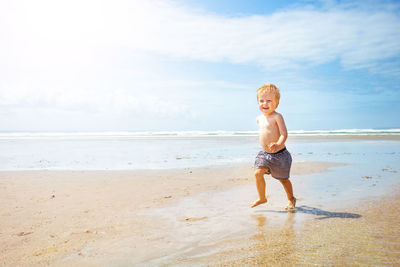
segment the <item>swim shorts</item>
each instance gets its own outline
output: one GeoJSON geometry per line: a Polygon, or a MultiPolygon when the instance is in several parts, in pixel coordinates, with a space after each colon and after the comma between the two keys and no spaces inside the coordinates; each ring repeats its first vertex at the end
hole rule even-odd
{"type": "MultiPolygon", "coordinates": [[[[290,175],[290,171],[292,160],[291,154],[289,152],[285,147],[283,149],[275,153],[268,153],[264,151],[260,151],[256,157],[254,167],[256,169],[267,169],[275,179],[284,180],[288,179],[290,175]]],[[[269,174],[268,172],[267,170],[267,174],[269,174]]]]}

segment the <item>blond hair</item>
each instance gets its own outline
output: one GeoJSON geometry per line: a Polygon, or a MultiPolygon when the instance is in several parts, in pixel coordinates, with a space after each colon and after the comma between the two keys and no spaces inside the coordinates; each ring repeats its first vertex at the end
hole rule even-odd
{"type": "Polygon", "coordinates": [[[273,93],[278,103],[279,103],[280,97],[280,92],[278,87],[277,87],[273,84],[265,84],[259,88],[257,92],[257,102],[259,98],[259,95],[262,93],[273,93]]]}

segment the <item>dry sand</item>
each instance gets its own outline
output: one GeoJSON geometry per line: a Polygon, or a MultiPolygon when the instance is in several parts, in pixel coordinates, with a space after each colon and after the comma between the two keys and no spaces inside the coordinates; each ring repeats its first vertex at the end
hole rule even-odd
{"type": "MultiPolygon", "coordinates": [[[[203,253],[198,250],[188,256],[177,253],[179,246],[174,239],[163,233],[175,230],[185,224],[196,224],[201,227],[202,222],[208,219],[203,216],[183,216],[178,218],[178,224],[164,223],[158,214],[146,215],[146,211],[156,208],[176,205],[182,199],[204,192],[218,192],[232,188],[253,185],[253,171],[250,164],[213,168],[197,168],[170,170],[120,171],[48,171],[0,172],[0,265],[7,266],[100,266],[161,265],[239,265],[248,264],[305,265],[317,263],[340,265],[348,263],[365,264],[376,258],[372,265],[400,265],[399,256],[399,211],[390,197],[380,202],[371,201],[359,206],[349,205],[349,211],[338,213],[302,208],[297,211],[316,215],[298,226],[294,223],[297,213],[284,213],[285,223],[281,226],[270,225],[266,216],[262,212],[252,215],[257,227],[250,237],[236,236],[214,241],[213,249],[203,253]],[[179,256],[166,258],[160,261],[152,261],[174,253],[179,256]]],[[[298,162],[293,165],[292,176],[326,171],[330,168],[341,164],[321,162],[298,162]]],[[[397,201],[400,195],[393,193],[397,201]]]]}

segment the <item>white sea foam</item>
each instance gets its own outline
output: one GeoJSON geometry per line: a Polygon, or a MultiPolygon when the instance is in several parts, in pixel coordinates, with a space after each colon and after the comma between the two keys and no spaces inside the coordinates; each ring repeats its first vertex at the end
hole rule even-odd
{"type": "MultiPolygon", "coordinates": [[[[101,139],[105,138],[110,139],[116,138],[121,139],[128,138],[143,138],[166,137],[212,137],[219,136],[224,137],[247,136],[258,136],[258,131],[123,131],[113,132],[108,132],[0,132],[0,139],[40,139],[44,138],[59,139],[84,139],[88,138],[93,139],[101,139]]],[[[400,129],[348,129],[326,130],[289,130],[289,135],[294,136],[344,136],[348,135],[350,136],[383,135],[400,135],[400,129]]]]}
{"type": "Polygon", "coordinates": [[[344,136],[348,135],[351,136],[355,136],[359,135],[363,136],[370,135],[400,135],[400,129],[340,129],[336,130],[297,130],[289,131],[289,134],[295,136],[339,136],[337,135],[344,136]]]}

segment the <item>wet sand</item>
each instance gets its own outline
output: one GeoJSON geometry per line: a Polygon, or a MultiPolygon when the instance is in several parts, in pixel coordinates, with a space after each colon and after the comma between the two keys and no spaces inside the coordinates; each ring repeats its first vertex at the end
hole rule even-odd
{"type": "MultiPolygon", "coordinates": [[[[268,204],[252,209],[248,207],[255,199],[256,195],[251,164],[246,164],[222,167],[166,170],[120,171],[48,171],[0,172],[0,265],[9,266],[100,266],[165,265],[232,265],[255,264],[294,265],[324,264],[341,265],[353,264],[395,265],[400,263],[399,230],[399,209],[395,206],[400,196],[394,189],[387,198],[374,199],[366,197],[350,203],[336,202],[334,206],[328,202],[318,201],[321,195],[311,196],[307,188],[319,177],[328,177],[329,173],[340,173],[340,169],[347,167],[342,162],[295,162],[292,171],[292,181],[299,199],[296,211],[288,213],[282,210],[286,203],[282,188],[276,180],[267,177],[267,190],[270,195],[268,204]]],[[[364,178],[359,181],[372,189],[371,179],[364,178]]],[[[391,169],[385,174],[398,177],[397,170],[391,169]]]]}
{"type": "Polygon", "coordinates": [[[272,226],[268,221],[268,215],[260,214],[253,217],[257,222],[257,232],[249,238],[227,241],[226,247],[232,246],[231,249],[206,257],[191,260],[212,266],[252,266],[256,265],[283,266],[400,266],[400,236],[399,219],[400,213],[397,204],[400,199],[398,187],[386,197],[363,202],[338,212],[334,212],[306,207],[300,207],[294,212],[286,212],[286,220],[280,227],[272,226]],[[303,212],[312,215],[301,227],[296,229],[296,215],[303,212]]]}

